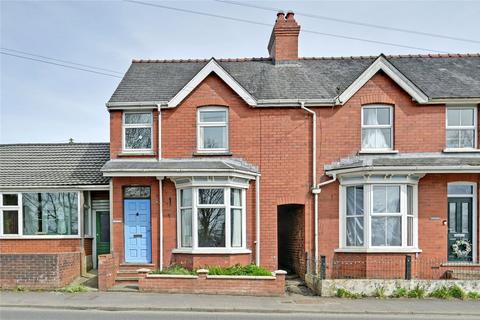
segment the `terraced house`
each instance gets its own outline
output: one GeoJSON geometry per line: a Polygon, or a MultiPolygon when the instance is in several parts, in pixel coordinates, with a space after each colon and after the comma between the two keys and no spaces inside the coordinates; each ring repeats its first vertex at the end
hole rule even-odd
{"type": "Polygon", "coordinates": [[[153,269],[179,264],[189,268],[254,263],[272,270],[285,269],[302,277],[311,273],[333,278],[457,278],[480,271],[479,252],[478,186],[480,179],[478,108],[480,101],[480,54],[305,58],[297,56],[300,27],[291,13],[279,13],[268,44],[269,58],[186,60],[134,60],[106,106],[110,120],[110,144],[74,144],[6,145],[0,146],[0,254],[2,286],[61,286],[80,274],[82,269],[98,267],[98,255],[113,267],[115,281],[132,280],[130,273],[143,266],[153,269]]]}

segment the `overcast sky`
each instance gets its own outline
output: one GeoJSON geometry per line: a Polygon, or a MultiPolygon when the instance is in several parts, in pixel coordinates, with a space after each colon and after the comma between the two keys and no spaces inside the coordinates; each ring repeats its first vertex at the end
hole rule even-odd
{"type": "MultiPolygon", "coordinates": [[[[1,52],[25,56],[5,49],[12,49],[122,72],[128,68],[132,58],[154,58],[158,59],[189,58],[259,57],[269,55],[266,48],[272,27],[231,21],[125,2],[111,1],[1,1],[1,52]]],[[[119,78],[65,68],[1,54],[0,105],[0,143],[41,142],[67,142],[70,137],[77,142],[89,142],[108,141],[108,114],[104,105],[120,82],[119,78]]],[[[352,37],[356,37],[439,51],[457,53],[480,52],[480,2],[457,1],[453,2],[413,1],[302,1],[288,2],[261,1],[246,3],[347,20],[476,40],[477,43],[443,39],[318,19],[297,14],[296,18],[303,29],[352,37]]],[[[308,33],[300,33],[300,56],[338,56],[421,53],[431,52],[331,37],[308,33]]],[[[143,1],[152,3],[273,24],[276,17],[276,12],[238,6],[212,1],[143,1]]]]}

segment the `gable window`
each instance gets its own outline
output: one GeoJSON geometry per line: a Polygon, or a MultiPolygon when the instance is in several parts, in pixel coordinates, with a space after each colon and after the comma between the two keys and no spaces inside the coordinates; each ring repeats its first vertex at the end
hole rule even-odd
{"type": "Polygon", "coordinates": [[[383,105],[374,105],[370,106],[364,106],[362,109],[362,151],[387,151],[392,150],[393,142],[393,110],[391,106],[383,105]]]}
{"type": "Polygon", "coordinates": [[[210,253],[213,252],[234,252],[241,251],[246,249],[246,234],[245,229],[246,221],[245,190],[240,188],[233,187],[207,186],[201,186],[195,187],[182,187],[177,190],[178,202],[178,209],[177,216],[179,223],[177,231],[178,235],[178,249],[175,251],[186,252],[210,253]]]}
{"type": "Polygon", "coordinates": [[[217,151],[221,152],[228,151],[228,109],[225,107],[203,107],[198,109],[197,120],[197,147],[199,151],[204,151],[213,152],[217,151]]]}
{"type": "Polygon", "coordinates": [[[152,112],[125,112],[123,118],[123,151],[152,151],[152,112]]]}
{"type": "Polygon", "coordinates": [[[365,184],[342,186],[342,194],[341,231],[342,237],[340,241],[341,249],[378,250],[382,251],[415,249],[417,243],[416,230],[416,186],[408,184],[380,184],[365,184]]]}
{"type": "Polygon", "coordinates": [[[451,107],[447,107],[446,124],[446,145],[448,149],[471,149],[476,148],[477,142],[477,112],[476,107],[472,106],[453,106],[451,107]]]}

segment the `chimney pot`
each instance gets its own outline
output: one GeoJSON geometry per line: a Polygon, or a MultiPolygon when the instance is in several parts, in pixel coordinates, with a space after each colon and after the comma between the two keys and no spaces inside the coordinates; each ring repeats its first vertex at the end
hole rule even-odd
{"type": "Polygon", "coordinates": [[[286,15],[286,20],[289,21],[294,21],[294,12],[292,11],[288,11],[286,15]]]}
{"type": "Polygon", "coordinates": [[[279,20],[283,20],[285,17],[285,13],[282,11],[278,11],[277,14],[277,21],[279,20]]]}

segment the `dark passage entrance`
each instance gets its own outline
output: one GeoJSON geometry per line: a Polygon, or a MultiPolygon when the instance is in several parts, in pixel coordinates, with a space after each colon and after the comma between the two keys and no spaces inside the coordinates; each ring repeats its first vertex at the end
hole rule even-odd
{"type": "Polygon", "coordinates": [[[292,204],[285,205],[277,206],[277,218],[278,260],[278,268],[285,270],[289,273],[294,273],[302,276],[306,273],[305,266],[305,250],[304,245],[305,241],[304,228],[305,223],[304,214],[304,205],[292,204]]]}

